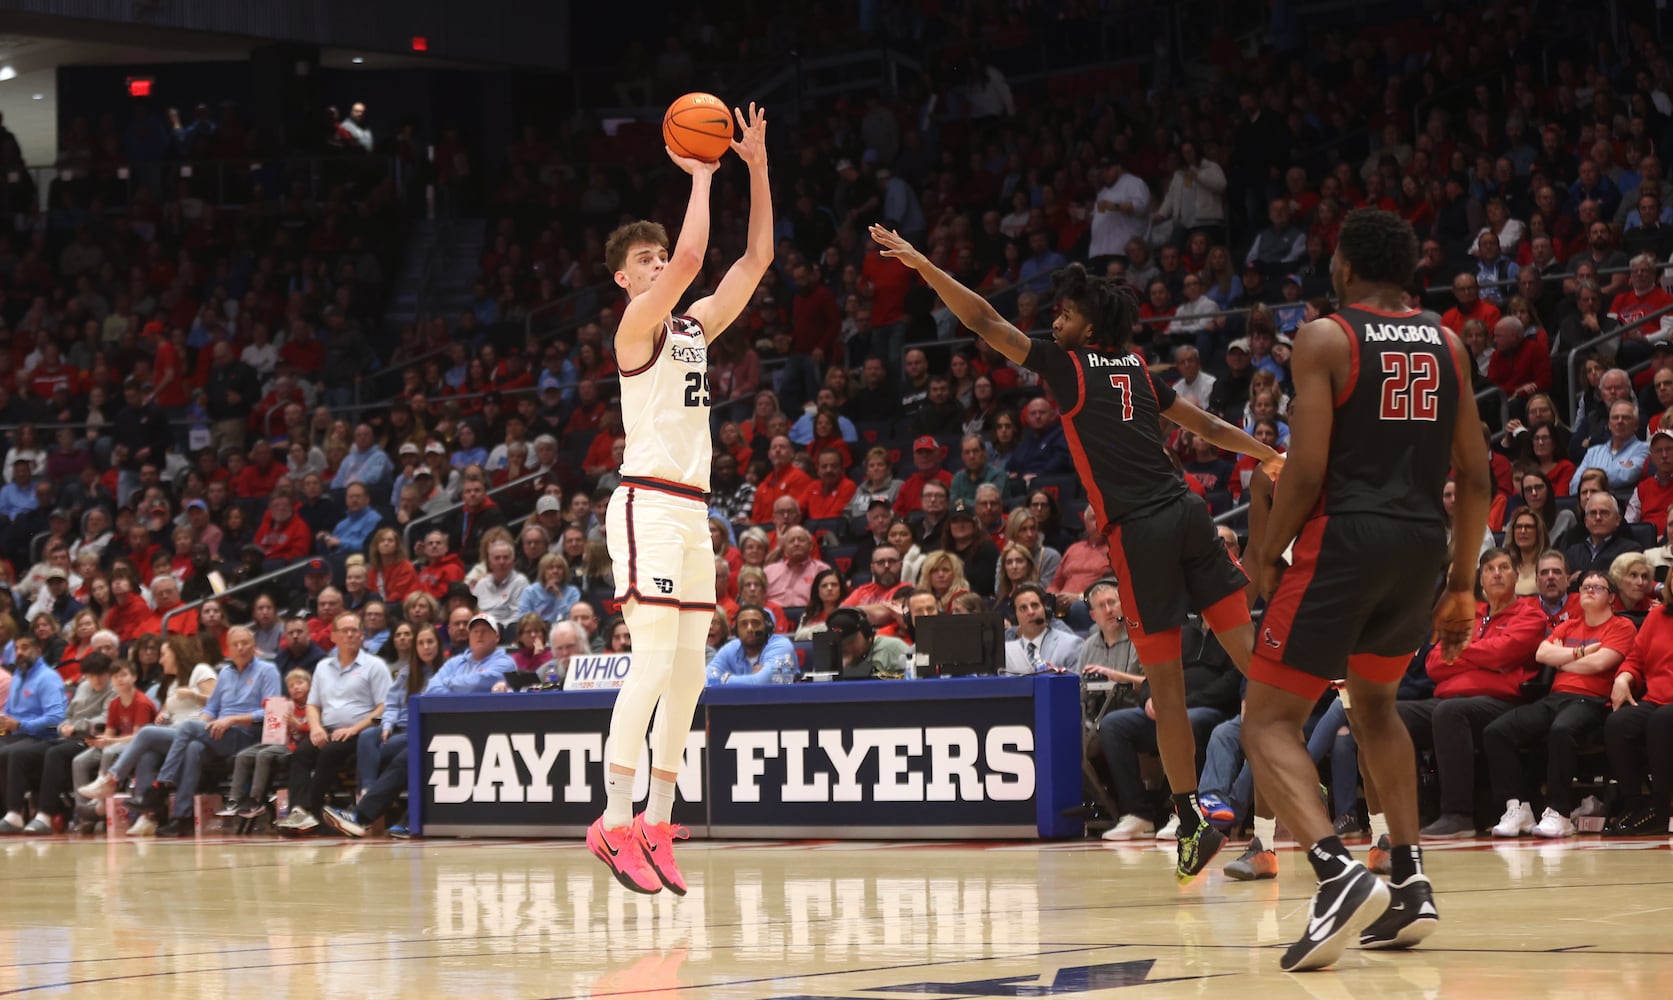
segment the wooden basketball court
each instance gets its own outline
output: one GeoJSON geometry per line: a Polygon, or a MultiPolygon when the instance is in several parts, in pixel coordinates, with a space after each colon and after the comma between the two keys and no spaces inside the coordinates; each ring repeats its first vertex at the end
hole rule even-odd
{"type": "Polygon", "coordinates": [[[1216,872],[1181,890],[1170,876],[1170,854],[1150,844],[687,843],[680,848],[692,892],[686,898],[630,896],[577,842],[268,840],[209,837],[176,841],[12,838],[0,843],[4,920],[0,930],[0,997],[393,997],[522,998],[621,997],[807,998],[1006,997],[1530,997],[1562,995],[1673,996],[1673,872],[1667,839],[1613,843],[1464,842],[1428,852],[1444,923],[1423,949],[1408,953],[1349,952],[1335,971],[1292,976],[1277,972],[1278,953],[1297,931],[1312,884],[1300,853],[1285,850],[1278,882],[1235,884],[1216,872]]]}

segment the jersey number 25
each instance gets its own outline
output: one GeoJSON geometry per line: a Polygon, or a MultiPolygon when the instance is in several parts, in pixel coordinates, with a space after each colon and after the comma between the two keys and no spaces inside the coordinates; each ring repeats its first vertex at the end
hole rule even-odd
{"type": "Polygon", "coordinates": [[[708,407],[710,403],[710,393],[707,372],[686,372],[684,404],[689,407],[708,407]]]}
{"type": "Polygon", "coordinates": [[[1432,353],[1383,352],[1381,356],[1381,368],[1385,377],[1382,388],[1380,416],[1383,420],[1414,420],[1435,421],[1438,415],[1437,392],[1440,382],[1438,360],[1432,353]]]}

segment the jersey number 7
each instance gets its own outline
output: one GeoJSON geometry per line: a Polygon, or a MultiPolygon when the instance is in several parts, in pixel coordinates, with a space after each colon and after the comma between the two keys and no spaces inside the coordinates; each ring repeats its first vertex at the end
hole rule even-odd
{"type": "Polygon", "coordinates": [[[1438,360],[1434,354],[1422,352],[1408,354],[1393,351],[1381,353],[1381,368],[1385,378],[1382,388],[1380,416],[1383,420],[1414,420],[1435,421],[1438,416],[1437,393],[1440,381],[1438,360]]]}
{"type": "Polygon", "coordinates": [[[1122,405],[1122,420],[1127,421],[1132,420],[1134,411],[1131,390],[1131,375],[1126,373],[1109,375],[1110,384],[1121,393],[1122,405]]]}

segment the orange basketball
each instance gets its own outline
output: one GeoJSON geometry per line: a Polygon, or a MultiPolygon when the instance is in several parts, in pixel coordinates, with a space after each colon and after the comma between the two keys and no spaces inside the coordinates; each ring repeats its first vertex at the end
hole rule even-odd
{"type": "Polygon", "coordinates": [[[718,161],[730,147],[734,134],[733,118],[728,106],[717,97],[704,93],[688,93],[673,101],[665,114],[662,127],[665,144],[679,155],[710,162],[718,161]]]}

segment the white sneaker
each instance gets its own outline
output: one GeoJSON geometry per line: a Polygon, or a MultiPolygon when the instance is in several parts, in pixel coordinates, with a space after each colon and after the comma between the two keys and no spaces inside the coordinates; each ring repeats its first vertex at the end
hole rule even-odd
{"type": "Polygon", "coordinates": [[[154,835],[157,829],[157,824],[150,814],[146,813],[141,815],[128,829],[127,835],[131,837],[144,837],[154,835]]]}
{"type": "Polygon", "coordinates": [[[1530,805],[1515,799],[1507,800],[1505,813],[1491,831],[1493,837],[1517,837],[1534,832],[1534,818],[1530,805]]]}
{"type": "Polygon", "coordinates": [[[111,773],[107,772],[94,780],[78,788],[76,793],[84,798],[91,799],[99,799],[108,798],[114,795],[118,786],[117,781],[111,773]]]}
{"type": "Polygon", "coordinates": [[[1579,807],[1570,814],[1572,819],[1591,817],[1606,816],[1608,811],[1606,806],[1594,795],[1586,795],[1579,807]]]}
{"type": "Polygon", "coordinates": [[[1539,822],[1532,831],[1537,837],[1552,839],[1560,839],[1574,836],[1576,832],[1576,827],[1569,818],[1550,808],[1546,808],[1539,822]]]}
{"type": "Polygon", "coordinates": [[[1154,833],[1154,826],[1152,822],[1141,817],[1129,814],[1122,816],[1116,825],[1102,834],[1101,839],[1108,841],[1130,841],[1148,838],[1154,833]]]}
{"type": "Polygon", "coordinates": [[[1155,833],[1155,839],[1159,841],[1178,840],[1179,822],[1177,814],[1172,814],[1165,825],[1155,833]]]}
{"type": "Polygon", "coordinates": [[[319,821],[310,814],[305,808],[298,807],[291,810],[284,819],[278,822],[275,827],[279,829],[299,831],[307,831],[318,827],[319,821]]]}

